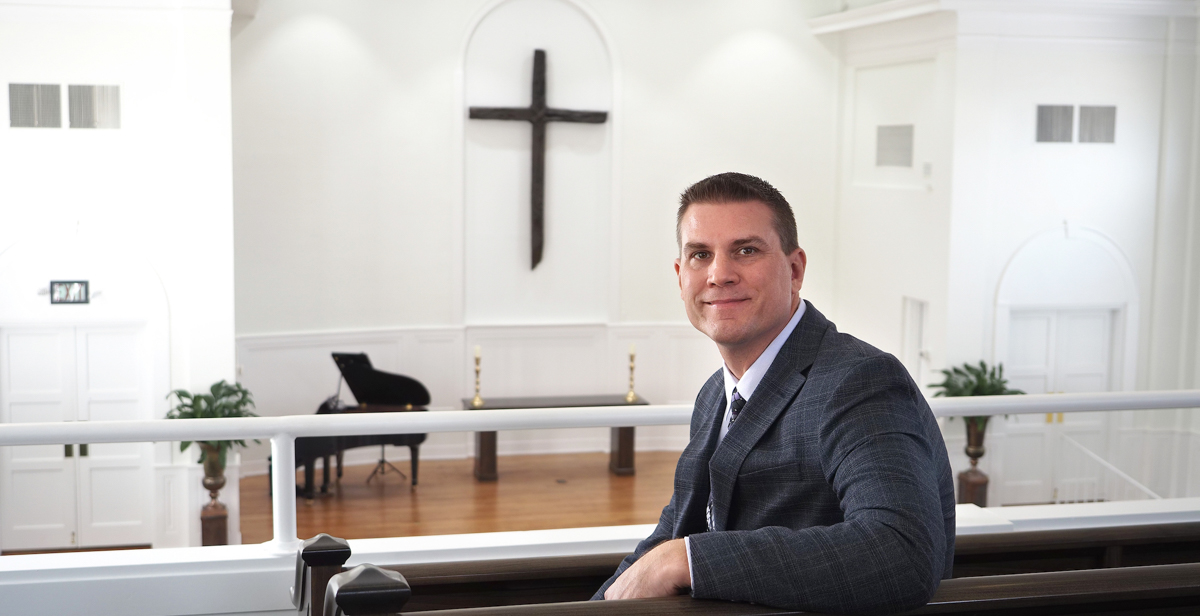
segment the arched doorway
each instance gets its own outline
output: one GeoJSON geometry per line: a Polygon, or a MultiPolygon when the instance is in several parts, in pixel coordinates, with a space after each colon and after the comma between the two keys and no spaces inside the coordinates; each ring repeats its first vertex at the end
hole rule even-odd
{"type": "MultiPolygon", "coordinates": [[[[996,296],[995,361],[1003,364],[1011,387],[1030,393],[1076,393],[1132,389],[1135,380],[1138,301],[1137,286],[1132,267],[1115,243],[1101,233],[1063,223],[1063,227],[1038,234],[1024,243],[1012,256],[1001,277],[996,296]]],[[[1110,413],[1078,413],[1040,416],[1018,415],[991,422],[994,447],[992,502],[1009,504],[1049,502],[1096,484],[1099,479],[1094,468],[1067,464],[1086,449],[1104,458],[1109,454],[1110,413]]]]}

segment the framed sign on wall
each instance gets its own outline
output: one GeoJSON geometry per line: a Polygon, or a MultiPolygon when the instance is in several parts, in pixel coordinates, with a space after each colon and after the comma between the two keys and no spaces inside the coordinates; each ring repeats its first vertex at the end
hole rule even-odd
{"type": "Polygon", "coordinates": [[[89,303],[89,285],[88,281],[50,281],[50,298],[51,304],[85,304],[89,303]]]}

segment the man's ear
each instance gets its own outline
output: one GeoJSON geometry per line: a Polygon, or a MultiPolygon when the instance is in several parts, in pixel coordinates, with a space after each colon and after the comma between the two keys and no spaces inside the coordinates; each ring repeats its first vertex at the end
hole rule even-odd
{"type": "Polygon", "coordinates": [[[793,292],[798,292],[801,288],[803,283],[807,260],[806,254],[802,248],[798,248],[789,257],[789,263],[791,270],[792,288],[793,292]]]}
{"type": "Polygon", "coordinates": [[[681,298],[683,293],[682,284],[682,280],[680,272],[681,270],[681,263],[679,258],[674,258],[674,268],[678,283],[680,288],[680,292],[681,298]]]}

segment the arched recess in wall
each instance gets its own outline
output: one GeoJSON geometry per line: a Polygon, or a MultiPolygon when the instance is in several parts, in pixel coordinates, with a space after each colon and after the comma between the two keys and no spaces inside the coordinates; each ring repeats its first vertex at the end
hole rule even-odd
{"type": "Polygon", "coordinates": [[[597,22],[584,6],[568,0],[505,0],[489,5],[470,32],[464,51],[463,74],[464,317],[467,324],[595,323],[608,321],[615,298],[614,149],[615,81],[611,49],[597,22]],[[606,124],[553,123],[547,127],[545,179],[545,244],[543,260],[534,270],[530,266],[531,129],[528,122],[466,119],[469,107],[524,107],[530,104],[534,49],[545,50],[547,57],[547,98],[549,107],[610,112],[606,124]]]}
{"type": "Polygon", "coordinates": [[[1063,227],[1039,233],[1022,244],[1005,267],[996,293],[995,361],[1004,363],[1012,386],[1031,392],[1132,390],[1136,381],[1138,294],[1136,279],[1128,259],[1113,241],[1097,231],[1064,223],[1063,227]]]}
{"type": "Polygon", "coordinates": [[[143,341],[138,352],[143,365],[149,417],[159,418],[165,415],[169,405],[165,398],[170,389],[170,311],[166,291],[156,270],[143,258],[114,246],[114,240],[90,236],[86,233],[68,233],[56,235],[48,234],[28,238],[0,253],[0,328],[47,328],[83,327],[93,329],[134,327],[140,330],[143,341]],[[52,305],[48,294],[50,280],[85,280],[89,282],[90,302],[78,305],[52,305]]]}

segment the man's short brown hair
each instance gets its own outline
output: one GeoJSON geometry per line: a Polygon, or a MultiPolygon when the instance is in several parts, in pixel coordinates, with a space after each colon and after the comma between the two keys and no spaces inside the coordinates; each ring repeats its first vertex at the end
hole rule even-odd
{"type": "Polygon", "coordinates": [[[774,220],[774,226],[781,243],[783,253],[790,254],[799,248],[796,222],[791,207],[781,193],[767,182],[759,178],[745,174],[733,172],[727,172],[708,177],[692,185],[681,194],[677,217],[676,233],[677,245],[681,245],[680,223],[688,208],[694,203],[710,203],[715,204],[735,202],[758,201],[765,205],[771,210],[774,220]]]}

